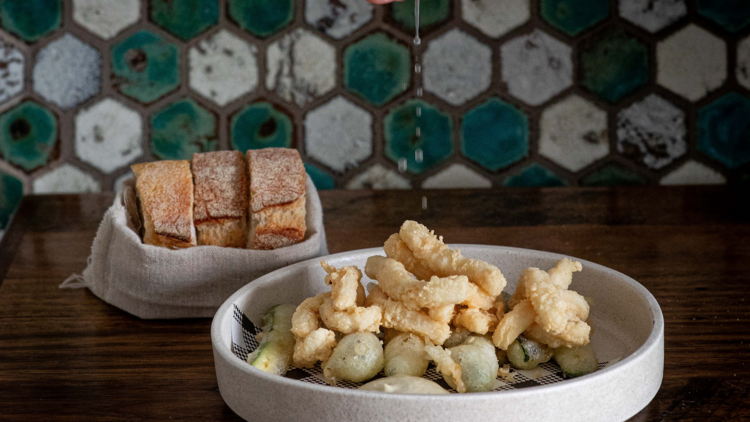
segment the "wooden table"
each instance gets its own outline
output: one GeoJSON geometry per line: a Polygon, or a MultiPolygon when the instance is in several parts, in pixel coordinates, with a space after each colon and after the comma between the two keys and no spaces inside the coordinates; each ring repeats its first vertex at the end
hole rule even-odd
{"type": "MultiPolygon", "coordinates": [[[[552,251],[600,263],[634,277],[653,293],[663,309],[666,326],[666,359],[663,385],[654,402],[632,419],[638,421],[709,421],[750,420],[750,196],[747,189],[722,187],[637,187],[612,189],[594,188],[528,189],[472,191],[402,191],[398,192],[330,191],[322,193],[330,252],[378,246],[406,219],[415,219],[439,231],[449,242],[504,245],[552,251]],[[422,196],[427,198],[428,209],[422,210],[422,196]]],[[[68,275],[83,271],[98,222],[112,200],[111,194],[26,197],[0,248],[0,420],[70,420],[188,420],[240,420],[223,402],[217,388],[210,338],[210,320],[142,321],[100,301],[86,290],[61,290],[57,287],[68,275]]]]}

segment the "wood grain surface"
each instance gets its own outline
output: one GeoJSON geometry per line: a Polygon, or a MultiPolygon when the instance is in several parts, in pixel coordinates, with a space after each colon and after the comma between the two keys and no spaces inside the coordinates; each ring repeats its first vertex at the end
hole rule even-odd
{"type": "MultiPolygon", "coordinates": [[[[593,261],[632,276],[653,293],[663,309],[666,326],[666,359],[663,385],[654,401],[631,420],[638,421],[750,421],[750,197],[746,189],[723,187],[635,187],[631,188],[592,188],[432,191],[321,191],[329,248],[332,253],[380,245],[406,219],[416,219],[442,234],[447,242],[503,245],[551,251],[593,261]]],[[[71,274],[83,271],[100,218],[112,201],[112,195],[26,196],[0,248],[0,421],[131,421],[150,420],[231,421],[240,419],[225,405],[217,388],[210,337],[210,320],[142,321],[98,300],[88,290],[59,290],[58,285],[71,274]]]]}

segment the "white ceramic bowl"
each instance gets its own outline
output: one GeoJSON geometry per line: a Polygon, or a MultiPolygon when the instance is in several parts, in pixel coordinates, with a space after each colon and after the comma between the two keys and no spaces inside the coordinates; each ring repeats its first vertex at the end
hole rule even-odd
{"type": "MultiPolygon", "coordinates": [[[[250,366],[232,354],[230,330],[234,304],[244,311],[248,318],[258,324],[265,309],[280,303],[298,304],[304,299],[330,289],[324,283],[324,272],[319,264],[319,258],[283,268],[261,277],[237,291],[218,310],[212,324],[212,338],[217,378],[221,395],[231,409],[248,421],[466,421],[577,421],[622,421],[634,415],[653,399],[662,382],[664,353],[664,322],[658,303],[646,289],[630,277],[602,266],[582,260],[583,271],[574,275],[572,289],[593,300],[591,315],[594,329],[592,344],[600,360],[607,361],[620,358],[619,362],[586,376],[552,384],[508,391],[431,396],[427,395],[405,395],[345,389],[307,383],[268,374],[250,366]]],[[[484,260],[500,267],[509,282],[505,290],[512,293],[522,270],[528,267],[551,268],[562,255],[524,249],[476,245],[451,245],[460,249],[464,255],[484,260]]],[[[334,266],[355,265],[363,269],[368,256],[384,254],[381,247],[332,255],[324,259],[334,266]]]]}

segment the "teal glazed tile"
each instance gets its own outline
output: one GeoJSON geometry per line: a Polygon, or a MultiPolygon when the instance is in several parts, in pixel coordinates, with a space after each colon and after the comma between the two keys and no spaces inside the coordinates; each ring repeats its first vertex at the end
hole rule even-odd
{"type": "Polygon", "coordinates": [[[492,98],[466,113],[463,118],[461,129],[461,150],[466,157],[493,171],[507,166],[519,160],[528,155],[529,143],[529,137],[528,118],[524,113],[513,106],[498,99],[492,98]]]}
{"type": "Polygon", "coordinates": [[[609,1],[603,0],[541,0],[541,14],[544,19],[552,25],[571,36],[575,35],[603,20],[609,15],[609,1]]]}
{"type": "Polygon", "coordinates": [[[409,50],[381,32],[367,37],[347,48],[344,55],[344,83],[346,88],[366,100],[378,106],[385,104],[399,94],[405,91],[411,77],[411,60],[409,50]]]}
{"type": "Polygon", "coordinates": [[[166,106],[151,117],[151,152],[160,159],[175,160],[187,160],[192,159],[193,154],[215,150],[217,146],[216,118],[212,113],[206,110],[191,99],[183,99],[166,106]]]}
{"type": "Polygon", "coordinates": [[[62,18],[62,0],[2,0],[0,3],[0,24],[3,28],[25,40],[31,42],[36,41],[52,33],[60,27],[62,18]]]}
{"type": "Polygon", "coordinates": [[[332,177],[319,168],[311,164],[305,163],[304,165],[307,173],[312,180],[317,190],[328,190],[333,189],[335,185],[332,177]]]}
{"type": "Polygon", "coordinates": [[[581,65],[583,72],[582,84],[594,93],[601,100],[614,103],[626,96],[631,94],[648,83],[649,77],[649,61],[647,47],[634,37],[621,30],[612,30],[599,37],[595,38],[595,43],[584,48],[581,57],[581,65]]]}
{"type": "Polygon", "coordinates": [[[0,151],[6,160],[19,166],[28,171],[33,170],[45,164],[48,160],[56,142],[58,130],[55,116],[47,109],[31,101],[25,101],[4,113],[0,118],[0,151]]]}
{"type": "Polygon", "coordinates": [[[396,163],[406,161],[406,169],[414,173],[420,173],[430,168],[449,157],[454,152],[451,138],[452,128],[452,121],[450,115],[421,100],[412,100],[391,110],[384,120],[385,154],[396,163]]]}
{"type": "Polygon", "coordinates": [[[634,172],[622,168],[616,165],[609,165],[582,179],[582,185],[587,186],[619,186],[642,185],[647,183],[646,179],[634,172]]]}
{"type": "Polygon", "coordinates": [[[271,104],[266,102],[261,102],[247,106],[231,118],[231,145],[233,149],[243,152],[252,149],[257,149],[273,147],[282,148],[289,148],[291,144],[293,129],[292,121],[284,112],[277,109],[271,104]]]}
{"type": "MultiPolygon", "coordinates": [[[[420,29],[442,23],[448,19],[450,14],[450,0],[426,0],[420,2],[420,29]]],[[[395,2],[391,4],[391,14],[393,19],[402,26],[410,30],[415,30],[415,0],[405,0],[400,2],[395,2]]]]}
{"type": "Polygon", "coordinates": [[[533,163],[525,168],[517,175],[509,177],[503,181],[503,185],[511,187],[551,187],[566,186],[568,183],[550,170],[536,163],[533,163]]]}
{"type": "Polygon", "coordinates": [[[179,53],[177,46],[148,31],[140,31],[112,47],[111,54],[113,77],[113,85],[126,95],[144,103],[152,102],[178,87],[180,82],[179,53]]]}
{"type": "Polygon", "coordinates": [[[291,23],[294,15],[294,0],[229,0],[228,9],[230,17],[243,29],[259,37],[268,37],[278,32],[291,23]]]}
{"type": "Polygon", "coordinates": [[[188,40],[198,35],[217,23],[219,14],[219,7],[218,0],[152,0],[149,2],[150,8],[150,16],[152,21],[159,26],[183,40],[188,40]]]}
{"type": "Polygon", "coordinates": [[[746,0],[697,0],[696,4],[698,12],[707,18],[712,20],[730,32],[736,32],[746,27],[750,22],[750,3],[746,0]]]}
{"type": "Polygon", "coordinates": [[[737,93],[731,93],[724,96],[700,109],[697,124],[697,150],[721,162],[729,168],[735,168],[750,161],[750,123],[750,99],[737,93]]]}
{"type": "Polygon", "coordinates": [[[15,177],[9,174],[0,171],[0,229],[6,229],[11,217],[18,208],[23,195],[23,183],[15,177]]]}

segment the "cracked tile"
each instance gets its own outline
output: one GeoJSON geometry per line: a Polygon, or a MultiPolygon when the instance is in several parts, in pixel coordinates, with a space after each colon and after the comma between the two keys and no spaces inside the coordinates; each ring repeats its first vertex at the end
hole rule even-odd
{"type": "Polygon", "coordinates": [[[730,168],[736,168],[750,161],[750,143],[747,138],[750,131],[750,98],[736,93],[730,93],[705,106],[699,110],[697,125],[697,150],[718,161],[730,168]]]}
{"type": "Polygon", "coordinates": [[[497,0],[461,0],[462,15],[463,19],[469,24],[475,27],[490,37],[497,38],[526,23],[531,18],[530,5],[530,0],[503,0],[502,7],[498,7],[497,0]]]}
{"type": "Polygon", "coordinates": [[[166,41],[160,36],[148,31],[140,31],[111,47],[111,54],[113,86],[123,94],[144,103],[151,103],[177,88],[180,83],[180,60],[178,47],[174,44],[166,41]]]}
{"type": "Polygon", "coordinates": [[[337,172],[342,172],[358,166],[360,162],[371,156],[373,147],[372,142],[372,116],[367,112],[344,98],[339,96],[307,114],[305,118],[305,150],[307,155],[326,165],[337,172]]]}
{"type": "Polygon", "coordinates": [[[216,150],[218,140],[215,115],[202,107],[193,100],[188,98],[168,104],[158,111],[150,118],[151,132],[151,152],[158,158],[168,160],[191,160],[194,153],[198,153],[216,150]]]}
{"type": "Polygon", "coordinates": [[[57,121],[53,113],[46,108],[31,101],[24,101],[0,115],[0,151],[6,160],[28,171],[33,170],[47,163],[57,141],[58,131],[57,121]]]}
{"type": "Polygon", "coordinates": [[[346,37],[364,25],[372,19],[373,11],[373,5],[365,1],[357,0],[307,0],[305,3],[305,18],[308,23],[322,33],[334,38],[339,39],[346,37]]]}
{"type": "Polygon", "coordinates": [[[346,48],[344,55],[344,84],[345,88],[366,100],[378,106],[383,105],[407,89],[412,71],[411,59],[409,50],[383,33],[375,33],[346,48]]]}
{"type": "Polygon", "coordinates": [[[662,178],[660,182],[661,185],[703,185],[726,184],[726,178],[720,173],[698,162],[690,160],[662,178]]]}
{"type": "Polygon", "coordinates": [[[101,67],[99,51],[69,34],[65,34],[62,38],[52,42],[37,53],[36,58],[36,63],[33,70],[33,82],[34,90],[45,99],[65,109],[75,106],[99,93],[101,67]]]}
{"type": "Polygon", "coordinates": [[[608,31],[602,35],[591,39],[592,42],[581,49],[582,84],[603,101],[614,103],[635,92],[647,84],[649,80],[649,59],[647,47],[636,38],[624,31],[619,29],[608,31]]]}
{"type": "MultiPolygon", "coordinates": [[[[447,20],[450,16],[451,4],[451,0],[431,0],[421,2],[420,7],[420,29],[428,28],[439,24],[447,20]]],[[[411,35],[415,27],[415,0],[406,0],[392,3],[391,3],[386,10],[390,9],[390,14],[394,21],[411,35]]]]}
{"type": "Polygon", "coordinates": [[[278,148],[287,148],[291,147],[293,132],[293,125],[290,117],[271,103],[260,102],[246,106],[231,118],[230,127],[231,138],[230,139],[232,148],[243,153],[251,149],[257,149],[273,147],[278,148]]]}
{"type": "Polygon", "coordinates": [[[74,166],[66,163],[34,180],[33,185],[34,194],[44,194],[83,193],[95,193],[101,191],[101,186],[93,177],[74,166]]]}
{"type": "Polygon", "coordinates": [[[379,164],[375,164],[353,178],[347,183],[346,188],[355,190],[360,189],[373,189],[377,190],[386,189],[411,189],[411,182],[407,179],[401,176],[395,171],[386,168],[379,164]]]}
{"type": "Polygon", "coordinates": [[[0,103],[4,102],[22,91],[24,86],[24,78],[25,58],[22,52],[12,44],[0,39],[0,103]]]}
{"type": "Polygon", "coordinates": [[[467,166],[456,162],[444,170],[426,179],[422,184],[422,189],[465,189],[488,188],[492,188],[492,182],[485,177],[471,169],[467,166]]]}
{"type": "Polygon", "coordinates": [[[75,118],[75,150],[78,157],[83,161],[97,168],[105,173],[109,173],[128,164],[143,153],[142,146],[142,122],[140,114],[126,107],[113,99],[106,98],[87,109],[82,110],[75,118]]]}
{"type": "Polygon", "coordinates": [[[687,8],[685,0],[619,0],[619,13],[621,17],[642,28],[652,33],[657,32],[682,18],[687,15],[687,8]]]}
{"type": "Polygon", "coordinates": [[[482,104],[467,112],[462,118],[461,135],[461,152],[469,159],[492,171],[511,165],[528,155],[529,143],[529,135],[528,118],[524,113],[513,106],[497,98],[491,98],[482,104]]]}
{"type": "Polygon", "coordinates": [[[4,0],[0,2],[0,25],[4,29],[18,36],[22,39],[28,42],[32,42],[37,41],[59,29],[62,21],[62,0],[4,0]]]}
{"type": "Polygon", "coordinates": [[[120,0],[116,1],[106,0],[73,0],[73,19],[80,25],[101,38],[108,40],[112,38],[125,28],[137,22],[140,16],[140,0],[120,0]]]}

